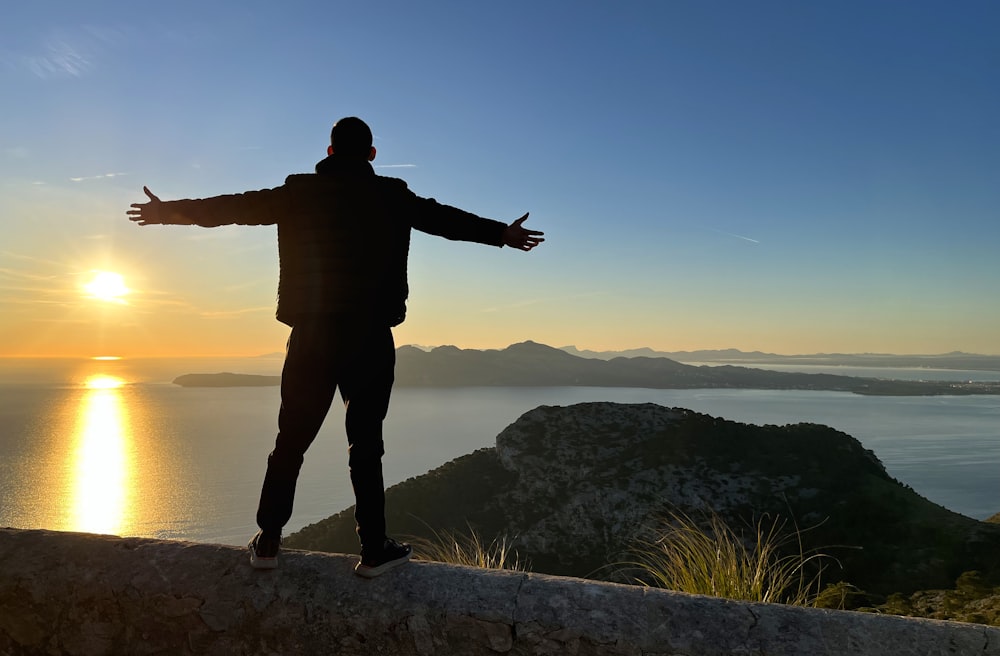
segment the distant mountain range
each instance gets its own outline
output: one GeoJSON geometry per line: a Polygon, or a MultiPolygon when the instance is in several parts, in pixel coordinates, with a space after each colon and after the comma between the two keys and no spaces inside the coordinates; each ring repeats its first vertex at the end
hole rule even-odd
{"type": "MultiPolygon", "coordinates": [[[[606,360],[618,358],[650,357],[667,358],[684,363],[705,363],[842,366],[896,368],[952,369],[1000,371],[1000,355],[986,355],[957,351],[940,354],[831,353],[823,353],[788,355],[754,351],[748,352],[733,348],[727,349],[684,351],[660,351],[647,347],[614,351],[595,351],[568,345],[558,349],[579,357],[606,360]]],[[[411,347],[428,352],[440,347],[412,344],[411,347]]]]}
{"type": "Polygon", "coordinates": [[[428,352],[408,345],[397,349],[396,384],[400,386],[438,387],[479,386],[567,386],[634,387],[661,389],[727,388],[825,390],[877,395],[989,394],[1000,394],[1000,382],[942,382],[894,380],[825,374],[779,372],[734,365],[693,366],[662,356],[615,357],[609,360],[576,356],[563,350],[529,341],[509,346],[502,350],[466,350],[444,345],[428,352]]]}
{"type": "Polygon", "coordinates": [[[582,350],[572,346],[564,346],[559,349],[580,357],[609,360],[618,357],[663,357],[686,363],[696,362],[701,363],[807,365],[926,368],[1000,371],[1000,356],[956,352],[929,355],[919,354],[884,354],[872,353],[850,354],[830,353],[791,355],[772,354],[758,351],[746,352],[735,349],[685,351],[670,352],[653,350],[647,347],[620,351],[602,351],[582,350]]]}
{"type": "MultiPolygon", "coordinates": [[[[846,376],[822,373],[816,374],[780,372],[735,365],[693,366],[662,356],[619,356],[609,359],[576,356],[560,349],[529,341],[498,350],[459,349],[453,346],[441,346],[428,351],[412,346],[397,348],[396,386],[405,387],[525,386],[554,387],[565,386],[632,387],[659,389],[689,389],[712,388],[824,390],[881,395],[1000,394],[1000,382],[947,382],[895,380],[846,376]]],[[[219,373],[215,374],[190,374],[174,379],[176,384],[184,386],[213,386],[278,385],[278,376],[255,376],[243,374],[219,373]]],[[[699,353],[732,354],[731,350],[699,353]]]]}

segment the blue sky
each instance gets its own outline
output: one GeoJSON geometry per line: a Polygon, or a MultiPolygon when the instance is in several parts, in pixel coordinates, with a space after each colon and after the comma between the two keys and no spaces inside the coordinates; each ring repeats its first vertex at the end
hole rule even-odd
{"type": "Polygon", "coordinates": [[[992,2],[875,2],[405,2],[23,3],[7,8],[0,30],[0,216],[0,354],[251,354],[281,350],[288,331],[272,319],[277,263],[274,228],[144,227],[129,224],[123,213],[147,185],[166,200],[277,186],[288,173],[308,171],[325,153],[329,127],[341,115],[361,115],[375,132],[378,173],[403,177],[417,193],[507,222],[530,210],[528,225],[546,231],[547,242],[530,254],[415,236],[412,248],[410,319],[396,331],[397,342],[491,348],[526,339],[601,350],[648,346],[669,351],[729,347],[776,352],[1000,353],[1000,258],[995,257],[1000,202],[1000,6],[992,2]],[[100,270],[119,272],[132,292],[115,303],[86,297],[81,286],[100,270]]]}

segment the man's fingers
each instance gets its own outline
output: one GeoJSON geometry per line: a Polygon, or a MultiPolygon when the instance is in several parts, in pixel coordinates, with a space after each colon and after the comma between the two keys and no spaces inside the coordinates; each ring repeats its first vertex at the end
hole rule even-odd
{"type": "Polygon", "coordinates": [[[143,191],[152,202],[160,202],[160,199],[151,192],[148,187],[144,186],[143,191]]]}

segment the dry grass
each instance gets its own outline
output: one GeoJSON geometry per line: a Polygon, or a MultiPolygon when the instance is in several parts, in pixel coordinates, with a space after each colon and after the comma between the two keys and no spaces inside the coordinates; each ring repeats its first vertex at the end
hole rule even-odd
{"type": "Polygon", "coordinates": [[[488,543],[470,526],[467,535],[451,531],[433,531],[434,538],[429,539],[414,537],[409,540],[413,546],[417,559],[426,560],[491,569],[500,569],[520,571],[530,571],[530,563],[521,559],[506,535],[500,535],[488,543]]]}
{"type": "Polygon", "coordinates": [[[642,584],[690,593],[708,595],[738,600],[812,606],[819,590],[825,555],[817,553],[803,553],[800,529],[786,530],[787,521],[776,517],[771,521],[766,515],[747,527],[747,531],[738,533],[713,512],[706,513],[705,521],[700,524],[684,513],[672,512],[662,520],[655,538],[641,544],[634,552],[636,560],[628,564],[639,568],[641,574],[633,579],[642,584]]]}

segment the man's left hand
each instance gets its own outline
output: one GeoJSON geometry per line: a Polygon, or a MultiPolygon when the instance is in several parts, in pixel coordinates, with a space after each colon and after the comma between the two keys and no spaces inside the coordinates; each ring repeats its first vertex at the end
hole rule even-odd
{"type": "Polygon", "coordinates": [[[525,229],[521,226],[530,214],[526,213],[524,215],[513,222],[503,231],[503,244],[510,247],[525,251],[529,251],[544,241],[543,232],[539,231],[525,229]]]}

